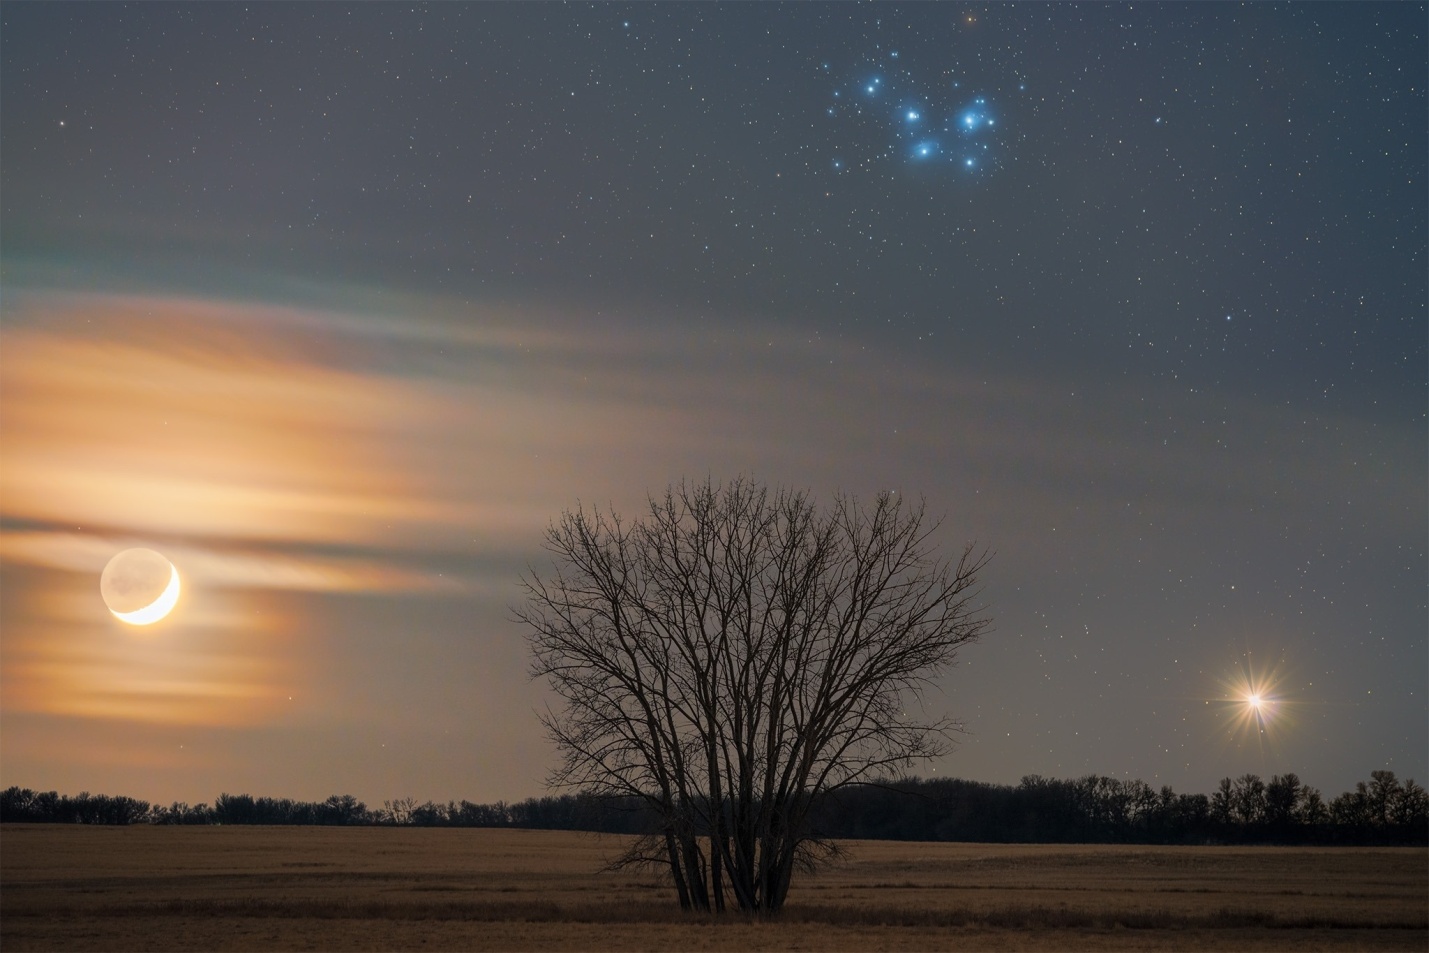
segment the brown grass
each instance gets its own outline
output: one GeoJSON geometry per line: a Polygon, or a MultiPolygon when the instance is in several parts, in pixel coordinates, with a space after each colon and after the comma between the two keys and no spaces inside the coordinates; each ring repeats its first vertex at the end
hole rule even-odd
{"type": "Polygon", "coordinates": [[[529,949],[853,950],[1344,949],[1429,950],[1429,853],[1421,849],[1173,848],[1098,846],[1014,846],[853,842],[840,866],[797,882],[785,912],[774,921],[683,916],[659,878],[597,872],[621,845],[618,837],[550,832],[368,828],[108,828],[8,825],[0,829],[0,945],[4,950],[529,949]]]}

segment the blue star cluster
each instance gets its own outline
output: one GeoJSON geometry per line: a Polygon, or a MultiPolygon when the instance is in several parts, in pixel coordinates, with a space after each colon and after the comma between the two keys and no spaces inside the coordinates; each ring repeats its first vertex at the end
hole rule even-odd
{"type": "MultiPolygon", "coordinates": [[[[999,169],[1006,158],[1001,115],[987,93],[967,87],[954,70],[944,69],[926,74],[912,66],[897,49],[871,58],[849,72],[844,83],[834,88],[824,113],[834,125],[832,167],[839,174],[888,162],[943,167],[969,175],[980,175],[999,169]]],[[[824,62],[821,70],[829,74],[836,72],[832,64],[824,62]]]]}

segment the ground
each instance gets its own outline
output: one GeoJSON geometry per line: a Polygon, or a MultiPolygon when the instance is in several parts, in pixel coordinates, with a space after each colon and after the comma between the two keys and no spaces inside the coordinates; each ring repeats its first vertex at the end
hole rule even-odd
{"type": "Polygon", "coordinates": [[[683,916],[659,876],[601,870],[621,850],[619,837],[576,833],[469,829],[86,826],[6,825],[0,829],[0,946],[8,953],[25,950],[884,950],[1429,950],[1429,851],[1416,849],[1176,847],[845,842],[845,859],[823,873],[798,879],[783,916],[773,922],[683,916]]]}

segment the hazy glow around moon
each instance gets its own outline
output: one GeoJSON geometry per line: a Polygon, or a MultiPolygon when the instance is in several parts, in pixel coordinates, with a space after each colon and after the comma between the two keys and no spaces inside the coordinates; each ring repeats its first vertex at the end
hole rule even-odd
{"type": "Polygon", "coordinates": [[[133,625],[148,625],[165,617],[176,605],[180,592],[180,579],[176,569],[166,558],[153,550],[137,548],[123,551],[113,557],[105,567],[100,582],[101,593],[110,611],[120,620],[133,625]]]}

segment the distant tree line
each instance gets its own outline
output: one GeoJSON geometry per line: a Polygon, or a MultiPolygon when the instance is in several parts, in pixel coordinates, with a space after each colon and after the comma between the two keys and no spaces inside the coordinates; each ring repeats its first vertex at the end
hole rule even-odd
{"type": "MultiPolygon", "coordinates": [[[[850,787],[819,801],[810,818],[818,837],[899,840],[1040,843],[1392,845],[1429,845],[1429,793],[1413,780],[1399,780],[1392,771],[1380,770],[1329,802],[1292,773],[1265,780],[1253,774],[1223,779],[1213,794],[1176,794],[1169,786],[1155,789],[1143,782],[1092,775],[1068,780],[1028,776],[1015,786],[950,779],[911,779],[850,787]]],[[[166,807],[123,796],[81,794],[72,796],[13,787],[0,791],[0,822],[105,824],[383,825],[425,827],[497,827],[644,834],[658,828],[659,820],[640,799],[571,794],[489,804],[394,800],[372,809],[351,795],[335,795],[319,803],[222,793],[211,805],[176,802],[166,807]]]]}
{"type": "Polygon", "coordinates": [[[1329,802],[1292,773],[1274,776],[1267,783],[1254,773],[1222,780],[1213,795],[1175,793],[1168,785],[1156,790],[1144,782],[1093,775],[1066,780],[1027,776],[1016,787],[957,780],[918,780],[852,789],[824,806],[816,821],[833,836],[848,838],[978,842],[1196,844],[1429,844],[1429,794],[1413,780],[1399,781],[1393,772],[1382,770],[1329,802]]]}

